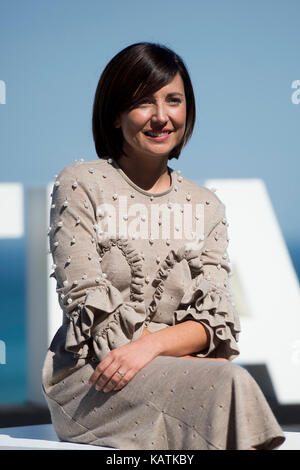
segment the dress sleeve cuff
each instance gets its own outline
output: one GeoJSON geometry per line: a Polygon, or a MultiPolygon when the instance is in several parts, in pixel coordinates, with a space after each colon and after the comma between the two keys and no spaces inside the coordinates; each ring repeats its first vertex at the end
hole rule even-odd
{"type": "Polygon", "coordinates": [[[196,278],[181,300],[181,305],[187,308],[174,311],[173,324],[188,320],[193,320],[202,323],[207,329],[210,334],[210,341],[208,349],[191,355],[199,357],[222,357],[231,360],[239,354],[239,349],[237,343],[240,330],[238,315],[229,298],[228,292],[203,279],[196,278]]]}
{"type": "Polygon", "coordinates": [[[140,301],[130,302],[124,303],[121,293],[113,286],[108,284],[89,290],[83,303],[78,305],[78,308],[67,315],[69,320],[66,341],[65,349],[80,357],[84,357],[87,350],[86,345],[89,340],[92,340],[95,354],[100,361],[108,354],[110,350],[121,346],[139,338],[142,333],[146,316],[144,302],[140,301]]]}

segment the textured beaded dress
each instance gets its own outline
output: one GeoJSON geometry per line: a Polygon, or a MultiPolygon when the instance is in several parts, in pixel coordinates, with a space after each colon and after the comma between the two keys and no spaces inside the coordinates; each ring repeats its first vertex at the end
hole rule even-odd
{"type": "Polygon", "coordinates": [[[254,446],[266,449],[276,448],[285,440],[284,435],[258,385],[246,369],[232,362],[240,353],[237,344],[240,331],[238,315],[231,300],[229,277],[231,273],[227,251],[228,242],[225,206],[213,191],[181,176],[180,172],[168,167],[172,185],[165,192],[153,193],[143,190],[132,182],[114,159],[105,157],[97,160],[75,162],[62,169],[53,187],[49,239],[54,264],[51,276],[55,278],[59,302],[63,313],[63,321],[52,341],[45,358],[42,377],[43,390],[55,429],[61,440],[122,449],[172,449],[179,450],[248,449],[254,446]],[[112,350],[140,338],[145,326],[151,333],[186,320],[201,322],[209,332],[210,340],[208,349],[191,354],[201,359],[166,356],[158,356],[137,373],[121,390],[104,393],[89,385],[88,381],[96,365],[112,350]],[[206,359],[219,357],[227,358],[229,362],[206,359]]]}

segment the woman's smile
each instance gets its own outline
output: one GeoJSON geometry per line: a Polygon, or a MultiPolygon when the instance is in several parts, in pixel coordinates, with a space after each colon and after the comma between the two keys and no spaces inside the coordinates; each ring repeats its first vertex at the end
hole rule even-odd
{"type": "Polygon", "coordinates": [[[144,133],[146,136],[147,137],[154,141],[158,142],[167,140],[172,131],[168,130],[164,130],[160,131],[145,131],[144,133]]]}

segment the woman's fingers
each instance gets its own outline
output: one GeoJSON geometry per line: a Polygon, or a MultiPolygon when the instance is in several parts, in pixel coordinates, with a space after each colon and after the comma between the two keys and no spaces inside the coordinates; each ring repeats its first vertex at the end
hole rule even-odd
{"type": "Polygon", "coordinates": [[[114,389],[116,391],[121,389],[130,382],[130,380],[137,374],[135,374],[131,372],[127,372],[121,379],[114,389]]]}
{"type": "Polygon", "coordinates": [[[126,373],[122,367],[116,367],[116,365],[112,365],[110,369],[105,371],[98,379],[95,384],[96,390],[105,392],[109,392],[113,390],[119,390],[125,386],[132,378],[130,374],[126,373]]]}
{"type": "Polygon", "coordinates": [[[102,374],[98,376],[98,378],[95,382],[95,387],[97,391],[110,392],[114,390],[120,390],[137,374],[132,371],[126,371],[123,365],[118,367],[116,364],[112,364],[110,367],[105,370],[102,374]]]}
{"type": "Polygon", "coordinates": [[[111,366],[106,369],[98,378],[95,384],[96,389],[99,391],[102,390],[111,380],[114,384],[118,383],[120,376],[119,374],[116,374],[117,368],[116,364],[115,366],[111,366]]]}
{"type": "Polygon", "coordinates": [[[103,389],[103,392],[109,392],[115,390],[119,390],[125,386],[128,382],[129,381],[128,378],[127,374],[123,373],[124,374],[120,375],[117,370],[116,372],[107,383],[103,389]]]}
{"type": "Polygon", "coordinates": [[[100,391],[101,390],[104,392],[109,392],[116,388],[115,387],[119,385],[123,378],[123,375],[121,375],[117,372],[119,371],[115,371],[107,382],[103,386],[100,379],[100,384],[98,380],[96,386],[96,390],[100,391]]]}
{"type": "Polygon", "coordinates": [[[99,362],[89,380],[89,384],[92,385],[96,384],[101,377],[102,377],[103,384],[107,382],[111,376],[115,369],[113,369],[110,367],[113,361],[109,361],[106,357],[105,359],[100,362],[99,362]],[[111,372],[111,375],[108,374],[111,372]]]}
{"type": "Polygon", "coordinates": [[[107,365],[107,361],[103,360],[98,364],[90,378],[89,383],[91,385],[95,385],[96,390],[101,391],[108,392],[114,389],[122,381],[124,387],[125,384],[124,376],[125,374],[125,369],[124,371],[118,361],[114,361],[107,365]]]}

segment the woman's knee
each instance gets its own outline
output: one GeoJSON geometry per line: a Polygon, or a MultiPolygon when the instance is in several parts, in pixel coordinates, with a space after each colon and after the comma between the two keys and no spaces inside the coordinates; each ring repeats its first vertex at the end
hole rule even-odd
{"type": "Polygon", "coordinates": [[[237,364],[236,364],[229,361],[226,363],[224,363],[224,367],[226,367],[226,370],[228,375],[232,380],[236,380],[239,382],[250,382],[254,380],[248,371],[243,367],[237,364]]]}

